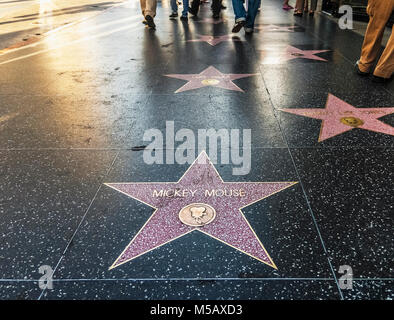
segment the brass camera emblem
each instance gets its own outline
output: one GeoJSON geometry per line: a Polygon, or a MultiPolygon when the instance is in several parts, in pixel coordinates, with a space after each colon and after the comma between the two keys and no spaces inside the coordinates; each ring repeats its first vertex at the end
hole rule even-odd
{"type": "Polygon", "coordinates": [[[179,218],[181,222],[187,225],[195,227],[199,227],[207,224],[213,221],[216,216],[216,212],[214,208],[206,204],[200,203],[194,203],[187,206],[180,210],[179,214],[179,218]]]}

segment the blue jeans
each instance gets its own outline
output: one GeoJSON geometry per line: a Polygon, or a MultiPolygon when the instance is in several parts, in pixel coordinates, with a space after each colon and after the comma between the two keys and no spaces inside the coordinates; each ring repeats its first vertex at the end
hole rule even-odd
{"type": "MultiPolygon", "coordinates": [[[[190,0],[183,0],[183,9],[182,14],[183,16],[187,16],[188,15],[189,1],[190,0]]],[[[178,5],[177,0],[171,0],[171,7],[173,12],[178,12],[178,5]]]]}
{"type": "Polygon", "coordinates": [[[242,1],[243,0],[232,0],[232,3],[236,21],[240,21],[242,20],[246,21],[246,27],[251,28],[253,29],[256,16],[261,3],[261,0],[244,0],[249,2],[248,7],[248,12],[246,12],[244,5],[242,1]]]}

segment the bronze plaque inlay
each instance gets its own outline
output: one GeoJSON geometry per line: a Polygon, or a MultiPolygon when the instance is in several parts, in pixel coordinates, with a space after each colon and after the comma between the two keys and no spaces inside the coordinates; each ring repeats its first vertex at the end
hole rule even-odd
{"type": "Polygon", "coordinates": [[[180,210],[179,214],[179,218],[181,222],[187,225],[195,227],[199,227],[208,224],[214,220],[216,216],[216,212],[214,208],[206,204],[202,203],[194,203],[187,206],[180,210]]]}
{"type": "Polygon", "coordinates": [[[342,123],[349,126],[354,127],[358,127],[364,124],[364,123],[361,119],[353,117],[344,117],[340,119],[341,123],[342,123]]]}
{"type": "Polygon", "coordinates": [[[220,82],[219,80],[215,79],[205,79],[201,81],[202,84],[206,86],[215,85],[219,84],[220,82]]]}

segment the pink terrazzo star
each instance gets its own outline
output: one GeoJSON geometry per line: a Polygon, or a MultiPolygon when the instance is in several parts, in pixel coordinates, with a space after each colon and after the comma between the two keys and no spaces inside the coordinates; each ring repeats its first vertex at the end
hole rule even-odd
{"type": "Polygon", "coordinates": [[[115,261],[110,269],[117,267],[131,260],[187,234],[194,231],[199,231],[232,247],[276,269],[277,268],[242,212],[242,208],[283,190],[298,182],[224,182],[204,151],[202,152],[178,182],[146,183],[110,183],[106,185],[130,197],[138,200],[154,208],[154,212],[145,224],[115,261]],[[208,205],[216,210],[216,217],[208,224],[196,227],[184,224],[179,217],[179,212],[187,206],[198,203],[208,205]]]}
{"type": "Polygon", "coordinates": [[[287,46],[284,51],[278,51],[275,47],[274,49],[260,50],[263,54],[262,55],[262,64],[275,64],[282,63],[287,61],[301,58],[302,59],[314,60],[327,62],[327,60],[316,55],[320,53],[331,51],[332,50],[302,50],[292,46],[287,46]]]}
{"type": "Polygon", "coordinates": [[[279,26],[271,24],[272,25],[260,25],[255,27],[255,29],[256,29],[268,32],[295,32],[294,29],[298,26],[279,26]]]}
{"type": "Polygon", "coordinates": [[[234,36],[230,34],[231,35],[214,36],[200,35],[196,35],[200,38],[198,39],[194,39],[186,41],[189,42],[205,42],[211,45],[211,46],[215,46],[220,43],[222,42],[229,41],[243,41],[238,37],[234,36]]]}
{"type": "Polygon", "coordinates": [[[379,118],[389,114],[394,113],[394,108],[356,108],[342,100],[329,93],[325,108],[299,109],[279,109],[282,111],[299,115],[316,119],[321,119],[322,121],[320,133],[318,141],[320,142],[353,129],[358,128],[386,134],[394,135],[394,127],[377,120],[379,118]]]}
{"type": "Polygon", "coordinates": [[[164,76],[189,81],[183,86],[174,92],[177,93],[200,88],[210,86],[218,87],[229,90],[244,92],[243,90],[233,83],[233,80],[239,79],[256,75],[257,74],[224,74],[222,73],[214,67],[210,66],[199,74],[169,74],[164,76]]]}

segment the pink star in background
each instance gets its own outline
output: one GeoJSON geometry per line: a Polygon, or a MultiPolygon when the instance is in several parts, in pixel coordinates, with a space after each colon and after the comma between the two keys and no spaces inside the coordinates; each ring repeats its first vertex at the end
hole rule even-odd
{"type": "Polygon", "coordinates": [[[267,49],[268,50],[259,50],[263,52],[262,58],[263,58],[262,64],[276,64],[300,58],[305,59],[322,61],[326,62],[327,60],[316,55],[316,54],[330,51],[332,50],[302,50],[292,46],[287,46],[285,50],[279,52],[275,49],[271,50],[267,49]]]}
{"type": "Polygon", "coordinates": [[[179,89],[174,92],[177,93],[195,89],[210,86],[218,87],[229,90],[245,92],[231,81],[235,80],[256,75],[257,74],[224,74],[219,71],[214,67],[210,66],[199,74],[169,74],[164,76],[189,81],[179,89]]]}
{"type": "Polygon", "coordinates": [[[294,29],[298,26],[279,26],[271,24],[272,25],[260,25],[255,27],[255,29],[256,29],[269,32],[295,32],[294,29]]]}
{"type": "Polygon", "coordinates": [[[329,94],[327,100],[326,106],[324,109],[320,108],[304,109],[279,109],[282,111],[299,115],[316,119],[321,119],[322,121],[320,133],[318,141],[320,142],[353,129],[358,128],[386,134],[394,135],[394,127],[377,120],[379,118],[389,114],[394,113],[394,107],[388,108],[356,108],[342,100],[331,94],[329,94]]]}
{"type": "Polygon", "coordinates": [[[298,182],[224,182],[204,151],[203,151],[181,178],[178,182],[146,183],[110,183],[106,185],[128,196],[144,203],[156,210],[109,269],[112,269],[189,233],[195,231],[199,231],[232,247],[276,269],[274,263],[243,214],[241,209],[273,194],[282,191],[298,182]],[[191,226],[182,222],[179,214],[184,208],[194,204],[199,204],[195,209],[197,213],[202,212],[201,207],[203,203],[216,210],[216,217],[208,224],[200,226],[191,226]],[[226,190],[227,195],[213,196],[209,193],[213,190],[226,190]],[[231,190],[239,190],[237,195],[229,196],[231,190]],[[164,194],[171,194],[171,197],[163,197],[164,194]],[[162,196],[157,195],[163,190],[162,196]],[[179,194],[175,196],[175,189],[179,194]]]}
{"type": "Polygon", "coordinates": [[[225,41],[242,41],[239,37],[235,36],[231,35],[214,36],[200,35],[196,35],[200,38],[198,39],[194,39],[186,41],[188,42],[206,42],[212,46],[216,46],[218,44],[225,41]]]}

